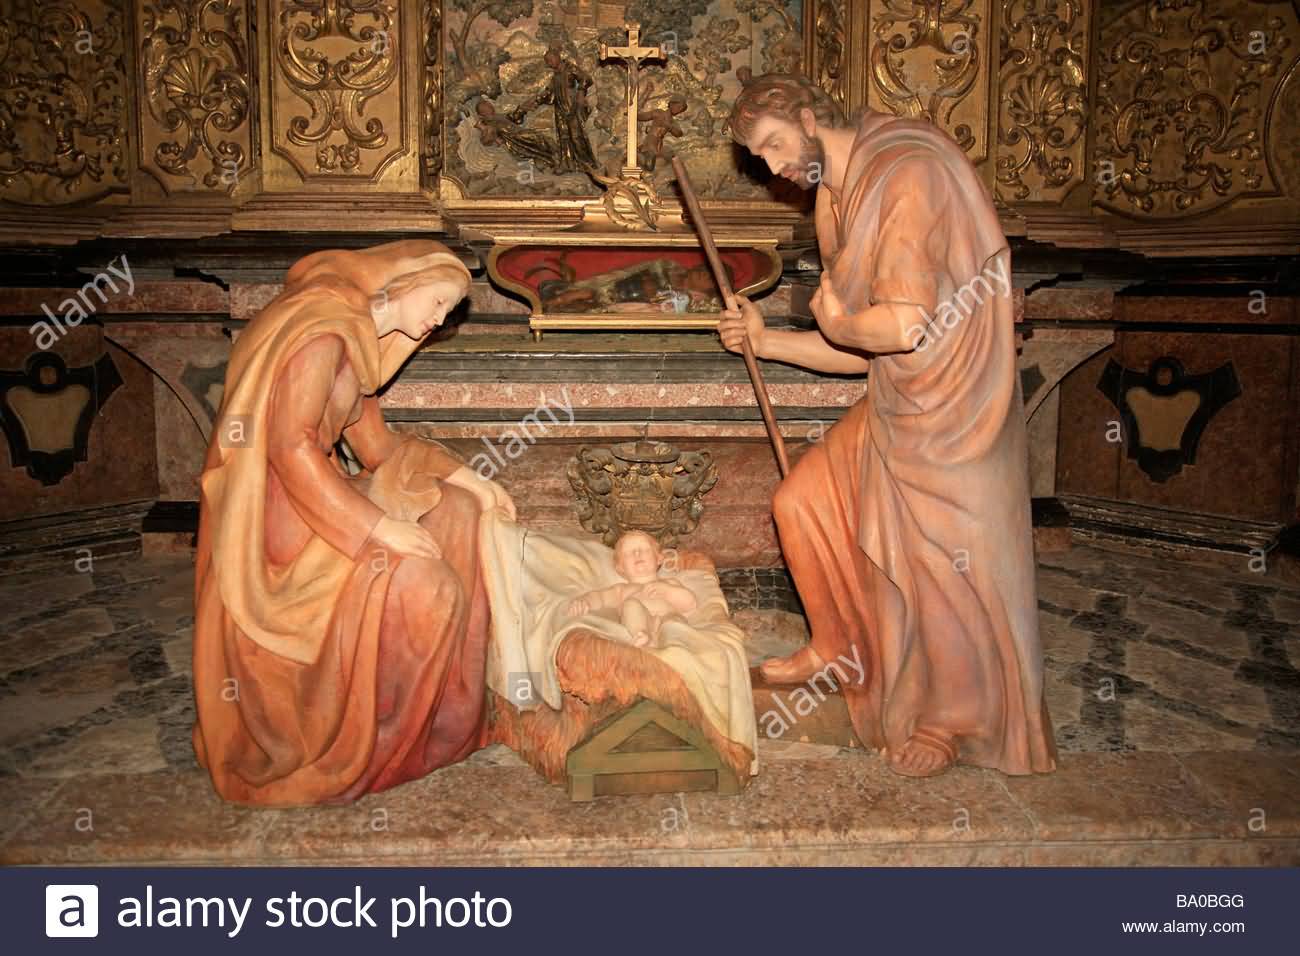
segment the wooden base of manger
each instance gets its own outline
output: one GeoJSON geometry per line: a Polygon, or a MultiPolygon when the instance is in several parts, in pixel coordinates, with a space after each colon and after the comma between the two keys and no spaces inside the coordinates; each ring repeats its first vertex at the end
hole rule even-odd
{"type": "Polygon", "coordinates": [[[568,794],[574,802],[589,801],[599,796],[705,791],[728,795],[739,794],[743,783],[696,729],[651,701],[642,699],[638,703],[607,720],[585,741],[570,751],[566,762],[568,794]]]}

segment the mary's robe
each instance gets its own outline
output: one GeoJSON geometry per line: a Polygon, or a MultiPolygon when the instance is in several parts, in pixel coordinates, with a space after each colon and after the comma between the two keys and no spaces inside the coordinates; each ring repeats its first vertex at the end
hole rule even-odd
{"type": "Polygon", "coordinates": [[[953,141],[929,124],[868,112],[858,129],[838,203],[823,186],[818,195],[818,238],[836,292],[850,313],[881,303],[903,303],[917,312],[910,350],[872,356],[867,393],[798,463],[776,494],[774,506],[782,547],[811,624],[813,646],[825,661],[863,661],[866,679],[844,687],[854,726],[863,742],[895,751],[914,734],[951,743],[960,761],[1020,774],[1054,769],[1055,748],[1043,694],[1043,669],[1038,630],[1024,413],[1016,364],[1009,250],[985,187],[953,141]]]}
{"type": "Polygon", "coordinates": [[[194,672],[198,719],[193,733],[196,752],[223,798],[260,805],[296,805],[346,801],[412,779],[465,756],[484,742],[484,664],[490,620],[477,551],[478,504],[469,493],[442,480],[460,464],[434,444],[386,430],[374,395],[417,345],[397,331],[380,342],[370,312],[371,296],[397,275],[425,268],[464,269],[436,243],[412,240],[361,252],[321,252],[294,265],[282,294],[249,323],[234,345],[221,408],[201,479],[201,511],[196,572],[194,672]],[[441,546],[442,560],[405,558],[380,548],[369,534],[383,515],[420,522],[441,546]],[[345,435],[369,471],[349,477],[334,450],[345,435]]]}

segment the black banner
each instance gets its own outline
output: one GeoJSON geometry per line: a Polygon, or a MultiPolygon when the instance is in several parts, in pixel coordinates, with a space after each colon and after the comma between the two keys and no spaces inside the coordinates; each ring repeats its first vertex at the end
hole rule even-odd
{"type": "Polygon", "coordinates": [[[463,870],[419,869],[15,868],[0,871],[5,926],[0,948],[12,954],[98,952],[197,956],[208,953],[284,954],[286,946],[315,954],[380,952],[433,953],[593,952],[690,954],[708,952],[801,953],[827,946],[850,953],[971,951],[997,953],[1275,953],[1295,951],[1296,913],[1300,903],[1300,869],[899,869],[643,869],[463,870]]]}

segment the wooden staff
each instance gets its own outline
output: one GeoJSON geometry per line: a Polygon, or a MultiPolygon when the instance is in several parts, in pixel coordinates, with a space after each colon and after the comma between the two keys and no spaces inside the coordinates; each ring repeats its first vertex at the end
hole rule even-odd
{"type": "MultiPolygon", "coordinates": [[[[675,155],[671,161],[678,183],[708,261],[723,298],[729,309],[738,309],[737,303],[710,229],[697,200],[684,164],[675,155]]],[[[782,478],[787,476],[790,469],[783,438],[779,432],[770,400],[747,333],[742,340],[743,357],[776,458],[782,478]]]]}

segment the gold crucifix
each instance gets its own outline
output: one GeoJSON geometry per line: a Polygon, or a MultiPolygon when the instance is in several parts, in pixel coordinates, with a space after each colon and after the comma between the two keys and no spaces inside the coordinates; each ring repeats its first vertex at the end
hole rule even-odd
{"type": "Polygon", "coordinates": [[[599,59],[623,59],[628,65],[627,108],[628,112],[627,159],[623,172],[625,177],[631,174],[640,174],[640,169],[637,160],[639,107],[638,68],[641,60],[657,60],[665,58],[660,46],[640,47],[640,23],[628,23],[629,34],[627,46],[609,46],[602,42],[599,51],[599,59]]]}

